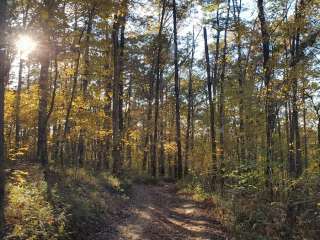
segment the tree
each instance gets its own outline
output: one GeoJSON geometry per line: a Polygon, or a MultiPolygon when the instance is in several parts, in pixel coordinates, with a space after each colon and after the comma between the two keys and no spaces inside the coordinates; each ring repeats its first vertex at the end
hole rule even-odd
{"type": "Polygon", "coordinates": [[[40,22],[43,35],[41,43],[42,51],[40,55],[40,65],[41,65],[39,81],[40,97],[39,101],[38,124],[38,132],[37,155],[38,160],[44,168],[47,168],[48,163],[47,142],[47,121],[48,93],[49,70],[51,49],[50,33],[50,21],[52,21],[53,13],[55,5],[56,4],[54,0],[46,0],[43,4],[42,9],[45,14],[41,16],[40,22]]]}
{"type": "Polygon", "coordinates": [[[272,163],[273,155],[272,157],[273,145],[273,139],[272,141],[274,126],[274,120],[275,122],[274,113],[274,109],[272,99],[272,94],[271,77],[272,71],[270,59],[270,36],[267,22],[265,17],[264,4],[264,0],[258,0],[257,5],[258,3],[259,17],[261,28],[261,36],[263,48],[263,65],[264,81],[266,92],[265,106],[266,116],[266,123],[267,155],[266,178],[266,186],[269,192],[269,196],[272,201],[273,197],[273,193],[272,174],[272,163]]]}
{"type": "Polygon", "coordinates": [[[207,31],[205,27],[203,29],[204,38],[205,52],[206,61],[207,79],[208,99],[209,103],[210,119],[210,132],[211,152],[211,156],[213,176],[213,180],[212,184],[215,184],[215,180],[216,168],[217,168],[216,163],[216,149],[215,128],[215,110],[213,101],[212,86],[213,85],[211,76],[210,63],[209,53],[207,39],[207,31]]]}
{"type": "Polygon", "coordinates": [[[0,228],[2,229],[4,225],[4,208],[5,186],[5,174],[4,170],[5,158],[5,151],[4,128],[4,108],[5,86],[5,80],[6,76],[5,72],[6,56],[6,42],[7,20],[7,0],[0,0],[0,27],[2,30],[2,34],[0,34],[0,228]]]}
{"type": "Polygon", "coordinates": [[[221,191],[223,191],[224,185],[224,177],[223,177],[225,165],[224,161],[225,161],[224,151],[225,147],[225,109],[224,105],[225,99],[225,95],[224,90],[226,70],[227,58],[227,47],[228,49],[227,40],[227,36],[229,24],[230,1],[231,0],[228,0],[227,7],[227,13],[225,22],[224,39],[224,44],[222,56],[222,67],[220,79],[220,110],[219,108],[220,116],[219,120],[220,134],[220,174],[219,174],[221,178],[221,191]]]}
{"type": "Polygon", "coordinates": [[[122,140],[123,124],[122,110],[123,106],[123,82],[122,75],[123,63],[124,35],[125,23],[127,4],[128,4],[127,0],[123,0],[120,5],[120,9],[116,10],[119,12],[114,16],[114,20],[112,32],[113,58],[113,66],[114,70],[113,79],[113,103],[112,107],[113,111],[112,117],[113,127],[113,172],[120,175],[123,161],[121,151],[122,147],[121,138],[122,140]],[[120,44],[119,41],[119,30],[120,32],[120,44]]]}
{"type": "Polygon", "coordinates": [[[174,34],[174,60],[175,72],[174,76],[175,80],[175,103],[176,117],[175,121],[176,127],[176,135],[177,155],[176,176],[178,179],[182,178],[183,173],[182,162],[181,138],[180,115],[180,93],[179,74],[178,53],[177,29],[177,17],[176,2],[177,1],[173,0],[173,27],[174,31],[173,36],[174,34]]]}
{"type": "Polygon", "coordinates": [[[160,22],[159,30],[157,38],[158,45],[157,49],[156,64],[155,75],[156,73],[155,90],[155,100],[154,129],[152,145],[151,162],[152,176],[156,178],[157,160],[157,153],[158,131],[159,110],[159,106],[160,98],[159,100],[160,90],[160,71],[162,44],[162,34],[164,18],[165,14],[166,4],[166,0],[162,0],[162,8],[160,22]]]}
{"type": "Polygon", "coordinates": [[[193,121],[193,108],[194,103],[193,88],[193,82],[192,75],[194,59],[195,48],[195,44],[194,27],[193,28],[192,39],[191,54],[191,58],[189,68],[189,72],[188,91],[188,103],[187,122],[186,137],[186,141],[185,146],[186,144],[185,157],[185,167],[184,171],[185,175],[188,174],[189,168],[189,155],[191,146],[190,141],[191,126],[193,121]]]}

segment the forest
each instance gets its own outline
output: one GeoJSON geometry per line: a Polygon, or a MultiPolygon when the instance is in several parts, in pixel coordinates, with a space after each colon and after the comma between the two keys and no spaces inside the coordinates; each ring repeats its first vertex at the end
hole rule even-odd
{"type": "Polygon", "coordinates": [[[173,239],[194,240],[320,240],[320,0],[0,0],[0,239],[9,240],[75,239],[80,240],[169,240],[173,239]]]}

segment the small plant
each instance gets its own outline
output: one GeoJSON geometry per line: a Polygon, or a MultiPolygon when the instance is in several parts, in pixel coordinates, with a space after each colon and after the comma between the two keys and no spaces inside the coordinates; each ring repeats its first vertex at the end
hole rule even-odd
{"type": "Polygon", "coordinates": [[[47,199],[47,184],[41,177],[37,178],[32,177],[32,179],[28,177],[29,173],[21,170],[15,170],[11,175],[10,181],[7,187],[8,189],[8,202],[6,210],[6,216],[7,222],[10,227],[9,232],[5,238],[6,240],[13,239],[68,239],[68,234],[66,231],[66,214],[65,209],[55,209],[47,199]]]}

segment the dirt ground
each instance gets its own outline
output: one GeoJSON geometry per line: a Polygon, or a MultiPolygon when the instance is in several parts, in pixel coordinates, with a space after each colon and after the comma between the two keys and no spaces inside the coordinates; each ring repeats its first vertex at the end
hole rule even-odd
{"type": "Polygon", "coordinates": [[[165,183],[154,186],[138,184],[133,186],[131,192],[131,197],[129,201],[129,205],[127,209],[127,216],[113,226],[114,230],[100,235],[101,239],[120,240],[183,240],[200,240],[229,239],[223,229],[222,225],[214,219],[210,218],[207,209],[199,203],[192,200],[186,195],[177,194],[175,184],[165,183]]]}

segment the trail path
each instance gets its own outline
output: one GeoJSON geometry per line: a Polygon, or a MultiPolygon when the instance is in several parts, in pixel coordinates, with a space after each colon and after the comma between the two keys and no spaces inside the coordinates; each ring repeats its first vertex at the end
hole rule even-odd
{"type": "Polygon", "coordinates": [[[201,240],[228,239],[221,224],[207,215],[209,215],[205,208],[200,203],[190,200],[187,196],[176,194],[175,184],[164,184],[156,186],[144,185],[134,185],[132,189],[132,194],[130,204],[127,209],[130,213],[116,226],[117,230],[117,236],[105,236],[105,239],[120,240],[181,240],[201,240]]]}

